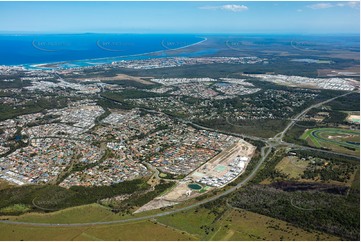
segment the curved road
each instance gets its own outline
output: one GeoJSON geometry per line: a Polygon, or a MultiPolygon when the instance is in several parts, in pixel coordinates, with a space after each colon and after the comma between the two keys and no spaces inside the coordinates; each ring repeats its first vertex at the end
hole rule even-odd
{"type": "Polygon", "coordinates": [[[267,141],[267,143],[269,142],[272,144],[268,144],[261,149],[261,157],[256,166],[252,171],[250,175],[240,182],[235,186],[219,194],[201,201],[188,206],[158,213],[159,214],[137,217],[114,221],[95,222],[83,223],[62,224],[40,223],[24,222],[4,220],[0,220],[0,223],[10,224],[17,225],[26,225],[46,227],[75,227],[84,226],[105,225],[123,223],[138,221],[146,220],[168,215],[188,210],[209,202],[214,201],[235,191],[241,187],[254,177],[257,172],[263,163],[271,152],[272,148],[277,146],[271,143],[276,142],[274,143],[278,144],[282,143],[282,139],[285,133],[301,118],[311,109],[319,106],[329,102],[337,98],[348,95],[353,92],[348,93],[344,94],[313,105],[304,110],[293,119],[286,127],[283,131],[267,141]]]}
{"type": "Polygon", "coordinates": [[[282,132],[276,135],[273,139],[275,141],[282,142],[284,136],[289,129],[293,127],[294,124],[298,121],[308,112],[312,109],[323,105],[336,99],[356,92],[352,91],[329,99],[319,103],[313,105],[307,108],[293,118],[291,121],[285,128],[282,132]]]}
{"type": "Polygon", "coordinates": [[[251,179],[252,179],[264,161],[271,152],[271,148],[263,147],[261,151],[264,155],[259,161],[257,165],[253,170],[250,175],[235,186],[218,195],[206,199],[191,205],[169,211],[162,212],[157,214],[139,217],[130,218],[121,220],[111,221],[98,222],[82,223],[62,224],[40,223],[23,222],[4,220],[0,220],[0,223],[12,224],[17,225],[27,225],[45,227],[75,227],[84,226],[105,225],[132,222],[146,220],[168,215],[179,212],[188,210],[199,206],[206,203],[216,200],[233,192],[242,186],[246,183],[251,179]],[[268,148],[266,152],[264,150],[268,148]]]}

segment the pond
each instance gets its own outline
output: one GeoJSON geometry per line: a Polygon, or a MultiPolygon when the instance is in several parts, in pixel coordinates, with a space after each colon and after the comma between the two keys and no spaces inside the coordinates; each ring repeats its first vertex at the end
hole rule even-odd
{"type": "Polygon", "coordinates": [[[194,190],[198,190],[202,189],[202,186],[198,184],[194,183],[188,185],[189,188],[194,190]]]}

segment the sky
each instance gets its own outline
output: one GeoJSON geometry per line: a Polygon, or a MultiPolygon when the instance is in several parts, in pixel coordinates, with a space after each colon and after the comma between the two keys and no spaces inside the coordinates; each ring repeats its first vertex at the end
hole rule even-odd
{"type": "Polygon", "coordinates": [[[42,33],[170,33],[262,33],[287,34],[308,34],[359,33],[360,27],[360,2],[248,2],[242,2],[0,2],[0,32],[12,32],[19,33],[23,32],[42,33]]]}

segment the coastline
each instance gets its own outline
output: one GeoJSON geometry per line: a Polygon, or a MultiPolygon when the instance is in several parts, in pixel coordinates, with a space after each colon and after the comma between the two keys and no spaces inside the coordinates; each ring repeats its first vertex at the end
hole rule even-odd
{"type": "MultiPolygon", "coordinates": [[[[22,67],[27,70],[46,70],[63,69],[80,68],[80,66],[65,68],[43,67],[41,66],[52,65],[57,65],[61,64],[65,65],[69,64],[70,65],[77,65],[72,63],[77,62],[84,62],[97,61],[106,60],[106,62],[104,63],[89,63],[90,65],[83,66],[81,67],[86,67],[100,65],[110,64],[113,62],[118,62],[122,60],[113,60],[111,59],[126,58],[133,57],[150,55],[170,51],[174,51],[183,49],[198,45],[208,40],[208,38],[204,37],[198,37],[203,39],[199,41],[185,46],[184,46],[172,49],[171,48],[167,48],[163,50],[160,50],[143,53],[127,55],[110,57],[93,58],[87,59],[82,59],[67,61],[63,61],[51,62],[34,64],[30,64],[8,65],[11,66],[17,66],[22,67]]],[[[162,46],[164,47],[163,43],[162,46]]],[[[153,57],[148,57],[151,58],[153,57]]]]}

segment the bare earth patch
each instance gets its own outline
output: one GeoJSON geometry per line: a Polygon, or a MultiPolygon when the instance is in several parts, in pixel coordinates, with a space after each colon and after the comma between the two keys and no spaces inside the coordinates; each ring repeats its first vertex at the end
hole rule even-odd
{"type": "Polygon", "coordinates": [[[142,78],[154,78],[152,77],[142,77],[132,76],[124,74],[117,74],[116,76],[110,77],[104,77],[104,76],[88,78],[77,78],[74,80],[83,81],[116,81],[129,80],[133,81],[146,85],[152,85],[153,83],[142,78]]]}

